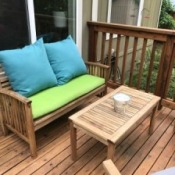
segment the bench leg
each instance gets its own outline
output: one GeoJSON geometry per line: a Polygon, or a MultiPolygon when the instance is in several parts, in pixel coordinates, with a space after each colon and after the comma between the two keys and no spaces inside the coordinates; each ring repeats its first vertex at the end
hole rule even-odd
{"type": "Polygon", "coordinates": [[[29,144],[30,148],[31,157],[34,158],[38,157],[37,156],[37,153],[36,140],[31,140],[29,144]]]}
{"type": "Polygon", "coordinates": [[[5,124],[4,123],[1,110],[0,108],[0,128],[1,128],[3,133],[5,136],[8,135],[9,131],[5,124]]]}
{"type": "Polygon", "coordinates": [[[74,126],[73,122],[70,120],[70,139],[71,153],[72,160],[75,161],[77,157],[77,144],[76,140],[77,134],[77,130],[74,126]]]}
{"type": "Polygon", "coordinates": [[[108,140],[107,151],[107,159],[109,159],[113,160],[115,152],[115,144],[109,141],[108,140]]]}
{"type": "Polygon", "coordinates": [[[29,140],[29,144],[31,156],[32,158],[36,158],[37,156],[37,149],[36,142],[35,131],[34,130],[30,130],[29,140]]]}
{"type": "Polygon", "coordinates": [[[151,135],[153,132],[155,120],[155,114],[157,109],[157,105],[156,108],[155,106],[152,112],[150,121],[149,134],[151,135]]]}
{"type": "Polygon", "coordinates": [[[172,123],[174,124],[173,133],[175,133],[175,121],[172,123]]]}
{"type": "Polygon", "coordinates": [[[5,136],[7,136],[9,132],[9,130],[2,122],[1,124],[1,128],[4,135],[5,136]]]}

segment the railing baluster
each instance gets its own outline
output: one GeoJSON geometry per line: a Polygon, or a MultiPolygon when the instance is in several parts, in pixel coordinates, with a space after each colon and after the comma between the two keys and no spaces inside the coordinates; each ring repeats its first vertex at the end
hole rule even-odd
{"type": "Polygon", "coordinates": [[[132,82],[134,70],[136,55],[137,52],[138,38],[134,38],[134,44],[133,48],[132,57],[131,65],[129,79],[129,86],[131,87],[132,86],[132,82]]]}
{"type": "Polygon", "coordinates": [[[147,39],[144,39],[143,41],[142,52],[141,57],[141,61],[139,71],[137,85],[137,89],[140,89],[141,84],[141,80],[143,71],[143,65],[145,60],[145,56],[147,44],[147,39]]]}
{"type": "Polygon", "coordinates": [[[150,64],[147,78],[146,87],[145,91],[148,92],[149,92],[150,88],[151,75],[153,70],[153,66],[155,57],[155,53],[157,44],[156,40],[153,44],[153,47],[151,53],[150,64]]]}
{"type": "Polygon", "coordinates": [[[160,62],[159,66],[158,73],[156,81],[156,86],[154,94],[159,95],[160,94],[161,84],[160,82],[162,81],[162,77],[161,77],[163,70],[164,59],[166,51],[166,46],[164,43],[162,50],[161,57],[160,58],[160,62]]]}
{"type": "Polygon", "coordinates": [[[130,36],[126,36],[125,41],[124,53],[122,67],[121,83],[122,84],[124,84],[125,78],[125,73],[126,61],[128,53],[129,38],[129,37],[130,36]]]}
{"type": "Polygon", "coordinates": [[[105,53],[105,45],[106,37],[106,33],[103,32],[102,35],[102,41],[101,45],[102,43],[101,48],[101,63],[104,63],[105,53]]]}
{"type": "MultiPolygon", "coordinates": [[[[121,40],[121,35],[118,35],[117,37],[116,50],[115,60],[114,69],[114,77],[113,82],[116,83],[117,83],[117,71],[119,59],[120,46],[121,40]]],[[[120,76],[119,74],[118,77],[120,76]]]]}
{"type": "Polygon", "coordinates": [[[110,67],[111,63],[111,58],[112,54],[111,56],[112,47],[113,39],[113,35],[114,34],[110,33],[109,40],[108,54],[107,57],[108,55],[108,64],[110,67]]]}

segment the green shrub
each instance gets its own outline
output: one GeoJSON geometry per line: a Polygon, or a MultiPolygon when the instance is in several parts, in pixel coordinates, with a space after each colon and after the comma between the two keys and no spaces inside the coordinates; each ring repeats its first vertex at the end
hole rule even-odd
{"type": "Polygon", "coordinates": [[[173,17],[172,16],[175,11],[175,9],[171,1],[169,0],[163,0],[162,5],[160,16],[159,20],[159,24],[158,26],[159,28],[170,29],[175,29],[175,21],[173,17]]]}
{"type": "MultiPolygon", "coordinates": [[[[161,48],[158,48],[155,53],[154,64],[153,63],[153,68],[151,76],[150,85],[149,83],[149,88],[150,92],[154,93],[155,91],[157,77],[159,69],[161,54],[161,48]]],[[[142,76],[140,89],[144,90],[146,89],[147,79],[149,71],[151,56],[151,50],[149,49],[147,49],[144,63],[143,67],[143,71],[142,76]]],[[[173,68],[171,78],[169,87],[167,96],[170,98],[172,98],[174,97],[175,87],[175,68],[173,68]]],[[[132,86],[136,87],[137,85],[139,75],[140,61],[141,60],[137,60],[135,64],[134,74],[133,77],[132,86]]],[[[128,78],[125,83],[128,84],[128,78]]]]}

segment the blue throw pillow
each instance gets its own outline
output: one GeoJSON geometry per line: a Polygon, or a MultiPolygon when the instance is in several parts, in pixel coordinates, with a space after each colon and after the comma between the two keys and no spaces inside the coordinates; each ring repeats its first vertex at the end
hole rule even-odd
{"type": "Polygon", "coordinates": [[[55,74],[58,82],[58,85],[61,85],[66,83],[75,77],[82,75],[87,73],[87,70],[83,60],[82,57],[81,57],[77,47],[71,36],[68,36],[67,39],[53,43],[51,43],[45,44],[46,51],[48,56],[48,58],[55,74]]]}
{"type": "Polygon", "coordinates": [[[0,63],[2,64],[11,84],[12,88],[17,92],[24,96],[28,97],[40,91],[45,89],[56,85],[57,84],[57,80],[48,60],[47,56],[43,42],[43,39],[39,39],[38,41],[21,49],[16,49],[12,50],[0,51],[0,63]]]}

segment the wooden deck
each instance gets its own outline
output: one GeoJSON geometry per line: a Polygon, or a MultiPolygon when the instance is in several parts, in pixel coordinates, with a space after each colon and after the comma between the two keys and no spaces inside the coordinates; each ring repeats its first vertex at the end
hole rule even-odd
{"type": "MultiPolygon", "coordinates": [[[[11,134],[6,137],[3,136],[0,130],[0,174],[13,175],[17,174],[24,175],[32,174],[37,175],[42,175],[46,174],[53,175],[57,175],[64,174],[71,175],[75,174],[82,175],[90,174],[95,175],[100,175],[105,173],[101,163],[106,159],[106,147],[101,143],[86,135],[82,131],[78,131],[78,160],[74,163],[70,157],[70,142],[68,116],[71,114],[67,114],[66,116],[61,118],[47,126],[37,132],[38,157],[35,160],[30,157],[28,146],[26,143],[13,134],[11,134]]],[[[136,128],[128,135],[124,139],[116,148],[115,157],[115,163],[123,175],[143,175],[170,167],[175,166],[175,136],[173,133],[173,125],[175,112],[167,108],[164,108],[156,114],[155,131],[150,137],[148,134],[149,118],[147,118],[136,128]]],[[[72,113],[78,110],[76,108],[72,113]]],[[[96,101],[96,98],[92,99],[96,101]]],[[[85,106],[81,106],[82,109],[85,106]]]]}

